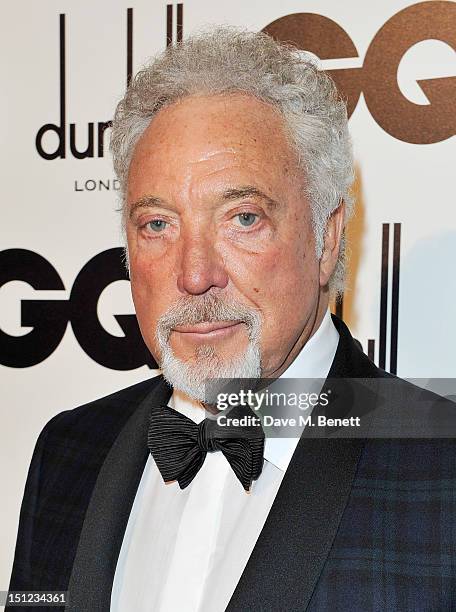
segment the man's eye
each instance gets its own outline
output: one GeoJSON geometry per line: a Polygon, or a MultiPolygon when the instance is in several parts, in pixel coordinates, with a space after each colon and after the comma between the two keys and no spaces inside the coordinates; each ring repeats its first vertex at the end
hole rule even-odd
{"type": "Polygon", "coordinates": [[[237,219],[238,218],[241,225],[245,227],[251,226],[254,224],[258,217],[258,215],[253,213],[249,213],[245,212],[247,213],[241,213],[237,215],[237,219]]]}
{"type": "Polygon", "coordinates": [[[167,222],[163,220],[159,219],[154,219],[146,224],[146,226],[155,232],[160,232],[164,230],[167,224],[167,222]]]}

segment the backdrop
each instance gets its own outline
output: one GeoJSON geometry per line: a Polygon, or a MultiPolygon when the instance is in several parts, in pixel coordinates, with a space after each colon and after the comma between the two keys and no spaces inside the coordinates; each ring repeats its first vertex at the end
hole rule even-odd
{"type": "Polygon", "coordinates": [[[2,504],[0,530],[0,590],[7,588],[26,473],[36,438],[49,417],[154,375],[154,364],[140,340],[127,280],[120,259],[118,191],[107,146],[113,110],[130,77],[150,56],[206,24],[238,24],[254,30],[265,30],[316,54],[347,97],[357,165],[357,211],[348,231],[351,244],[349,286],[339,310],[375,363],[404,377],[454,377],[456,367],[454,310],[456,287],[454,270],[456,226],[454,191],[456,68],[456,3],[433,1],[412,4],[404,0],[363,3],[355,0],[232,0],[228,3],[194,0],[172,5],[160,0],[79,0],[44,0],[38,3],[18,0],[3,7],[1,24],[2,128],[3,205],[0,257],[0,339],[2,431],[1,460],[2,504]]]}

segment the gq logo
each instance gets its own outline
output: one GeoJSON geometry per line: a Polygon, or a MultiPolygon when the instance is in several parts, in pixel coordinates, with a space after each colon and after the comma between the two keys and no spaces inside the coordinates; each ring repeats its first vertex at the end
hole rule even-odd
{"type": "MultiPolygon", "coordinates": [[[[152,368],[157,367],[142,339],[135,315],[114,315],[124,334],[122,338],[109,334],[101,325],[97,315],[98,300],[103,290],[113,282],[128,279],[122,260],[122,248],[112,248],[93,257],[80,271],[74,283],[68,300],[22,300],[21,305],[21,326],[34,328],[24,336],[11,336],[0,329],[0,364],[16,368],[33,366],[47,359],[59,345],[70,321],[76,339],[87,355],[101,365],[116,370],[130,370],[146,364],[152,368]]],[[[35,252],[23,249],[9,249],[0,253],[0,287],[13,280],[26,282],[36,290],[65,290],[65,286],[55,268],[44,258],[35,252]]]]}
{"type": "MultiPolygon", "coordinates": [[[[372,116],[379,126],[396,139],[415,144],[428,144],[443,141],[455,134],[456,111],[456,77],[435,78],[418,82],[430,103],[426,105],[414,104],[402,94],[397,81],[399,63],[406,52],[415,44],[431,38],[444,42],[456,50],[456,4],[444,1],[433,1],[414,4],[391,17],[377,33],[368,47],[362,67],[328,70],[347,102],[349,117],[352,114],[362,93],[372,116]]],[[[299,48],[312,52],[322,60],[360,57],[356,48],[346,31],[335,22],[327,17],[309,13],[299,13],[281,17],[263,29],[278,40],[291,42],[299,48]]]]}
{"type": "MultiPolygon", "coordinates": [[[[414,45],[425,40],[437,39],[456,50],[456,4],[446,1],[428,1],[409,6],[391,17],[375,35],[367,50],[362,67],[358,67],[328,70],[347,102],[349,116],[351,117],[362,92],[372,117],[382,129],[398,140],[416,144],[427,144],[440,142],[454,135],[456,116],[456,76],[418,81],[430,104],[415,104],[402,94],[397,79],[399,63],[407,51],[414,45]]],[[[76,144],[77,127],[75,123],[67,123],[65,14],[60,16],[60,42],[59,47],[60,63],[60,124],[48,123],[40,127],[36,135],[35,144],[38,153],[43,159],[50,160],[64,158],[69,154],[76,159],[104,157],[105,132],[111,125],[111,121],[91,122],[85,128],[87,132],[87,147],[82,151],[76,144]],[[53,151],[46,148],[44,137],[50,132],[56,133],[59,145],[53,151]]],[[[293,43],[296,47],[312,52],[322,60],[358,58],[359,54],[354,43],[346,31],[331,18],[311,13],[297,13],[284,16],[267,25],[263,30],[279,40],[293,43]]],[[[127,61],[129,75],[132,69],[133,30],[132,25],[133,9],[128,9],[128,22],[127,61]]]]}

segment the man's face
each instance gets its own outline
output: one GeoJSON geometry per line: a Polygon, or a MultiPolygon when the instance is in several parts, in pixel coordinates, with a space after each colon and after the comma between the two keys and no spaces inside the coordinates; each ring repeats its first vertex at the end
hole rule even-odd
{"type": "Polygon", "coordinates": [[[314,325],[319,303],[319,265],[315,255],[315,245],[309,204],[304,194],[303,175],[298,172],[296,156],[286,137],[282,118],[273,108],[248,95],[234,94],[224,96],[192,96],[162,109],[152,121],[135,148],[128,176],[126,223],[133,299],[141,331],[148,348],[159,362],[163,356],[163,349],[156,337],[157,322],[170,310],[175,314],[184,306],[184,316],[170,319],[167,341],[174,356],[188,365],[204,366],[204,360],[210,358],[222,366],[243,358],[249,346],[251,329],[242,312],[258,314],[260,322],[259,344],[262,377],[279,373],[306,341],[314,325]],[[235,315],[216,314],[217,308],[206,308],[212,298],[234,308],[235,315]],[[185,315],[188,304],[197,306],[198,315],[185,315]]]}

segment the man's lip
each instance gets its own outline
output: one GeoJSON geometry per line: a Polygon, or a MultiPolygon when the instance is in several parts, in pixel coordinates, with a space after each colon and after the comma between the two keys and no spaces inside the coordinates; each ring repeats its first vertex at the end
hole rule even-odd
{"type": "Polygon", "coordinates": [[[173,330],[180,333],[207,334],[219,330],[225,329],[236,326],[242,322],[238,320],[233,321],[225,321],[207,322],[191,325],[183,325],[174,327],[173,330]]]}

